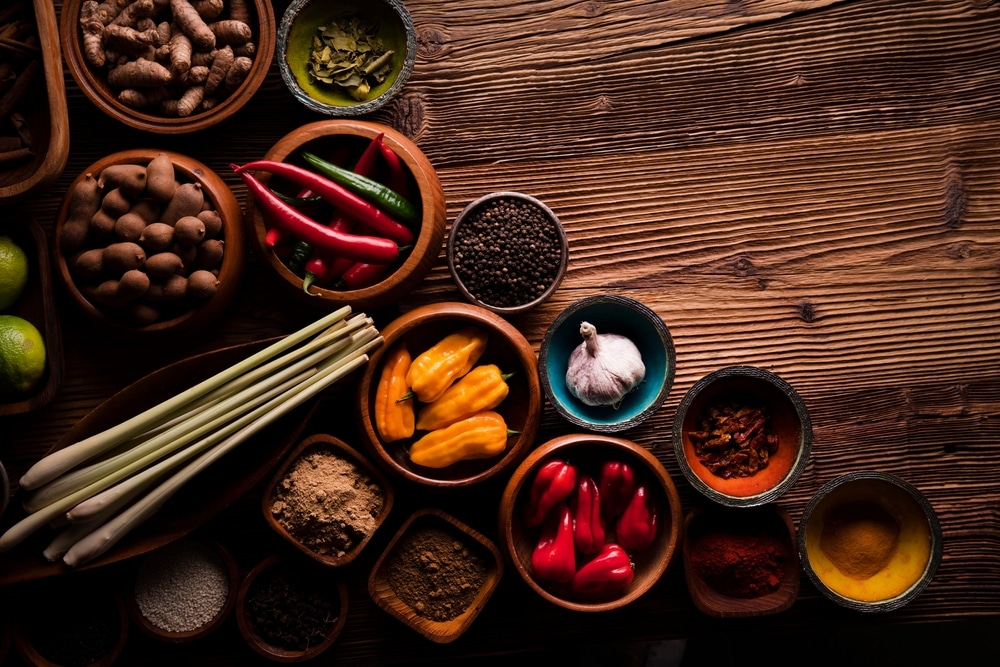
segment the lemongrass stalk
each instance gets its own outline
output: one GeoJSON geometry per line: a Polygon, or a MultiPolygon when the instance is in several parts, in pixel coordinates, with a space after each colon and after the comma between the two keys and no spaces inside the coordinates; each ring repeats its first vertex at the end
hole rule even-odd
{"type": "Polygon", "coordinates": [[[303,384],[299,393],[217,445],[183,467],[102,526],[74,544],[64,556],[63,561],[71,567],[78,567],[103,554],[132,530],[153,515],[179,490],[192,478],[244,441],[368,361],[367,351],[382,343],[382,337],[376,335],[356,352],[341,360],[325,363],[325,367],[319,374],[303,384]]]}
{"type": "Polygon", "coordinates": [[[61,559],[75,543],[98,528],[106,522],[131,499],[125,497],[122,504],[115,507],[109,507],[108,511],[97,514],[87,522],[68,524],[62,527],[42,553],[48,562],[55,562],[61,559]]]}
{"type": "Polygon", "coordinates": [[[27,470],[20,480],[20,486],[27,490],[39,487],[78,465],[161,422],[164,417],[253,368],[296,346],[350,314],[352,308],[345,306],[272,344],[243,360],[155,406],[106,430],[77,442],[44,457],[27,470]]]}

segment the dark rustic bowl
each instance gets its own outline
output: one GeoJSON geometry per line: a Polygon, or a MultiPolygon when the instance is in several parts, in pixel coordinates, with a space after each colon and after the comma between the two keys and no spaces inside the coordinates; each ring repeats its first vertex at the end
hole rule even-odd
{"type": "Polygon", "coordinates": [[[794,523],[786,511],[774,505],[766,505],[745,510],[721,507],[695,508],[685,518],[683,534],[683,551],[685,566],[685,578],[689,592],[697,608],[707,615],[722,618],[732,618],[775,614],[787,610],[796,600],[800,584],[800,573],[794,523]],[[753,597],[738,597],[714,588],[699,574],[692,561],[698,537],[708,533],[743,535],[765,535],[777,538],[787,547],[787,559],[783,577],[776,590],[753,597]]]}
{"type": "Polygon", "coordinates": [[[569,251],[568,242],[562,224],[554,212],[540,200],[532,196],[518,192],[502,191],[483,196],[470,203],[461,211],[452,224],[447,243],[447,261],[454,282],[465,299],[474,304],[506,316],[519,314],[528,311],[548,300],[561,284],[567,270],[569,251]],[[461,278],[458,268],[459,259],[456,255],[456,239],[466,221],[475,213],[483,208],[488,207],[503,199],[524,202],[537,208],[550,220],[556,232],[558,240],[558,267],[553,279],[539,296],[530,301],[514,306],[501,306],[476,297],[461,278]]]}
{"type": "Polygon", "coordinates": [[[386,475],[348,445],[336,437],[324,434],[315,434],[305,439],[287,456],[285,461],[273,476],[265,489],[262,499],[262,509],[265,522],[279,535],[303,553],[321,563],[330,566],[340,566],[352,562],[361,552],[387,517],[394,503],[394,491],[386,475]],[[384,497],[381,511],[375,518],[375,526],[372,532],[356,543],[353,548],[341,556],[329,553],[321,553],[295,538],[275,517],[271,509],[277,489],[295,462],[304,455],[319,449],[326,449],[353,462],[360,471],[366,474],[381,487],[384,497]]]}
{"type": "Polygon", "coordinates": [[[414,24],[403,2],[399,0],[382,0],[362,2],[355,0],[293,0],[282,16],[277,35],[278,66],[282,79],[289,90],[298,101],[314,112],[337,117],[354,117],[372,112],[384,105],[401,91],[414,66],[417,48],[414,24]],[[394,70],[387,79],[373,88],[368,99],[359,101],[340,91],[321,86],[310,80],[307,65],[313,37],[318,26],[324,26],[332,19],[360,14],[372,16],[378,20],[380,36],[388,50],[393,50],[394,70]]]}
{"type": "Polygon", "coordinates": [[[466,631],[482,610],[498,585],[503,573],[503,563],[501,553],[495,544],[482,534],[442,511],[428,508],[417,511],[402,525],[374,566],[368,581],[368,592],[377,605],[392,616],[435,643],[448,643],[454,641],[466,631]],[[432,528],[453,531],[463,546],[483,560],[486,568],[485,579],[468,606],[455,618],[445,621],[437,621],[420,614],[409,604],[399,597],[387,579],[387,570],[395,549],[401,540],[413,531],[432,528]]]}
{"type": "Polygon", "coordinates": [[[534,352],[530,344],[518,330],[498,315],[474,305],[455,302],[443,302],[419,307],[399,317],[380,330],[385,342],[372,356],[365,368],[358,389],[358,411],[362,433],[377,462],[393,474],[422,485],[436,487],[460,487],[476,484],[506,473],[519,463],[533,445],[541,421],[541,395],[534,352]],[[417,431],[414,438],[388,443],[379,437],[374,421],[375,394],[381,373],[383,356],[398,342],[405,340],[414,358],[448,334],[468,325],[480,326],[489,333],[489,342],[479,364],[496,363],[504,373],[514,372],[508,380],[510,388],[508,396],[495,410],[504,417],[509,429],[518,432],[509,438],[506,450],[501,456],[474,460],[461,461],[444,468],[434,469],[412,464],[407,454],[409,444],[424,432],[417,431]]]}
{"type": "MultiPolygon", "coordinates": [[[[389,269],[380,281],[370,286],[356,289],[336,289],[334,285],[312,286],[308,294],[303,289],[303,276],[295,274],[266,242],[267,229],[272,226],[252,197],[247,198],[245,221],[250,244],[256,254],[265,264],[264,271],[275,279],[282,294],[304,305],[331,310],[349,304],[356,310],[369,311],[395,304],[420,284],[436,263],[443,244],[446,224],[445,198],[436,170],[416,144],[394,128],[367,121],[341,119],[314,122],[296,129],[279,140],[263,157],[269,160],[294,162],[303,148],[323,158],[344,150],[355,160],[372,139],[383,133],[383,142],[398,155],[411,176],[411,201],[422,208],[422,216],[413,247],[389,269]]],[[[261,172],[260,179],[276,187],[281,181],[261,172]]]]}
{"type": "Polygon", "coordinates": [[[564,419],[578,427],[600,433],[617,433],[637,426],[657,411],[666,399],[674,381],[676,360],[672,338],[662,319],[653,311],[639,301],[623,296],[611,294],[588,297],[572,304],[557,316],[544,334],[539,353],[539,364],[542,387],[549,402],[564,419]],[[583,320],[592,323],[599,333],[613,333],[627,336],[638,348],[646,368],[645,378],[637,388],[625,396],[618,407],[586,405],[570,393],[565,378],[571,353],[583,341],[578,331],[583,320]]]}
{"type": "Polygon", "coordinates": [[[207,111],[198,112],[186,117],[167,116],[152,108],[137,109],[122,103],[118,98],[119,90],[109,86],[105,71],[99,71],[89,66],[83,54],[81,31],[79,24],[80,9],[85,0],[65,0],[61,12],[60,35],[66,67],[84,94],[103,113],[129,127],[148,132],[169,135],[196,132],[210,128],[230,118],[251,100],[265,80],[274,56],[276,36],[276,20],[272,1],[266,0],[250,0],[250,25],[253,31],[252,40],[256,42],[252,68],[243,83],[233,92],[207,111]]]}
{"type": "Polygon", "coordinates": [[[1,461],[0,463],[0,516],[2,516],[8,504],[10,497],[10,488],[8,475],[1,461]]]}
{"type": "MultiPolygon", "coordinates": [[[[594,434],[574,434],[554,438],[538,446],[513,472],[503,492],[499,513],[499,526],[504,553],[523,580],[542,598],[559,607],[579,612],[603,612],[620,608],[632,603],[652,589],[672,565],[679,551],[683,513],[678,492],[668,473],[653,454],[634,442],[613,436],[594,434]],[[659,509],[659,527],[654,541],[649,547],[631,554],[635,573],[633,582],[619,595],[611,598],[591,598],[578,595],[569,590],[568,586],[541,581],[533,575],[531,557],[537,543],[539,529],[526,526],[524,518],[531,487],[537,472],[544,464],[553,459],[560,459],[572,463],[579,470],[596,475],[600,465],[609,460],[617,460],[629,464],[635,472],[638,480],[648,483],[651,498],[659,509]]],[[[611,539],[613,524],[606,524],[611,539]]],[[[578,554],[577,567],[584,561],[578,554]]]]}
{"type": "Polygon", "coordinates": [[[696,382],[680,402],[674,421],[672,438],[674,451],[681,470],[692,486],[708,498],[723,505],[735,507],[751,507],[773,501],[793,486],[808,463],[813,437],[810,417],[803,401],[789,384],[772,372],[750,366],[733,366],[718,370],[696,382]],[[768,466],[752,476],[724,479],[714,474],[698,460],[689,433],[697,429],[706,409],[716,401],[729,399],[766,406],[769,412],[773,431],[779,438],[778,452],[771,456],[768,466]]]}
{"type": "Polygon", "coordinates": [[[806,505],[799,522],[798,547],[803,568],[814,586],[829,599],[846,608],[861,612],[889,612],[904,606],[924,592],[933,578],[943,556],[943,536],[935,511],[925,496],[912,485],[893,475],[875,471],[855,471],[826,482],[806,505]],[[840,503],[853,501],[873,501],[900,522],[901,530],[898,547],[889,566],[869,579],[859,580],[843,576],[825,555],[818,543],[823,531],[826,512],[840,503]],[[887,578],[886,573],[891,566],[903,570],[895,573],[891,580],[900,580],[889,593],[878,594],[869,588],[887,578]]]}

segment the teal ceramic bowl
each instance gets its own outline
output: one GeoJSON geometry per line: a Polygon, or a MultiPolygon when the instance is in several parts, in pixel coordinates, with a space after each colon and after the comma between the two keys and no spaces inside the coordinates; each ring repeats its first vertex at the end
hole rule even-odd
{"type": "Polygon", "coordinates": [[[635,427],[653,414],[662,404],[669,393],[675,377],[675,353],[672,338],[666,325],[654,311],[639,301],[619,295],[598,295],[575,302],[558,315],[544,335],[539,351],[539,371],[544,394],[555,410],[570,423],[593,432],[610,433],[623,431],[635,427]],[[645,367],[645,378],[634,390],[626,394],[618,406],[593,406],[585,404],[570,392],[565,378],[571,353],[582,341],[579,330],[583,321],[594,325],[599,334],[613,333],[628,337],[638,348],[645,367]]]}
{"type": "Polygon", "coordinates": [[[416,51],[416,37],[412,19],[401,0],[294,0],[284,12],[278,29],[277,40],[278,64],[282,80],[296,99],[311,110],[330,116],[351,117],[369,113],[381,107],[402,89],[414,66],[416,51]],[[362,100],[354,99],[343,87],[333,83],[324,83],[311,76],[309,64],[317,29],[357,17],[369,28],[365,33],[377,35],[386,51],[392,51],[390,73],[380,82],[371,82],[370,92],[362,100]]]}

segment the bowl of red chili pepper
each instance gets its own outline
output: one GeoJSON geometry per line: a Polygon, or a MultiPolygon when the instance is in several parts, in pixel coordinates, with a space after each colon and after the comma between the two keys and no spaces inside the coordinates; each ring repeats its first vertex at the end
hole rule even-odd
{"type": "Polygon", "coordinates": [[[711,373],[694,384],[678,405],[671,439],[680,470],[695,489],[714,502],[730,507],[752,507],[774,501],[794,485],[808,463],[813,437],[810,417],[804,401],[788,383],[773,372],[750,366],[730,366],[711,373]]]}
{"type": "Polygon", "coordinates": [[[436,263],[444,241],[446,223],[445,198],[436,170],[420,149],[409,138],[390,127],[369,121],[334,119],[304,125],[283,137],[259,160],[233,166],[248,187],[244,219],[251,246],[289,296],[302,304],[329,309],[347,305],[370,312],[396,303],[422,281],[436,263]]]}
{"type": "Polygon", "coordinates": [[[678,553],[683,515],[679,495],[666,469],[650,451],[630,440],[597,434],[571,434],[550,439],[534,450],[514,471],[503,492],[499,514],[502,548],[522,579],[541,597],[562,608],[585,612],[609,611],[630,604],[651,590],[672,565],[678,553]]]}

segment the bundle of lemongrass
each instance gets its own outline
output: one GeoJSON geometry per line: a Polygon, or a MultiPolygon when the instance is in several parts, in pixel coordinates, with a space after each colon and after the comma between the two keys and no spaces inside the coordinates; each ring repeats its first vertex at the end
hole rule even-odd
{"type": "Polygon", "coordinates": [[[101,555],[134,528],[150,517],[189,480],[247,439],[367,362],[368,353],[383,342],[371,319],[362,313],[351,317],[350,306],[330,314],[152,408],[110,428],[46,455],[26,472],[20,482],[28,515],[0,536],[0,553],[8,550],[40,528],[50,524],[62,526],[44,553],[49,560],[61,559],[70,566],[79,566],[101,555]]]}

